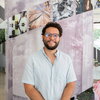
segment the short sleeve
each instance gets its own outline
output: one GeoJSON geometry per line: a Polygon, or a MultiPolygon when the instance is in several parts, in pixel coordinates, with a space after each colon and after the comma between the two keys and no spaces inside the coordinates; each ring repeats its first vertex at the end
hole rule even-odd
{"type": "Polygon", "coordinates": [[[76,75],[74,70],[72,61],[70,57],[69,58],[69,66],[67,74],[66,78],[67,76],[66,81],[67,83],[72,82],[77,80],[76,75]]]}
{"type": "Polygon", "coordinates": [[[33,58],[31,56],[25,66],[24,72],[22,78],[22,83],[25,83],[34,85],[34,65],[33,58]]]}

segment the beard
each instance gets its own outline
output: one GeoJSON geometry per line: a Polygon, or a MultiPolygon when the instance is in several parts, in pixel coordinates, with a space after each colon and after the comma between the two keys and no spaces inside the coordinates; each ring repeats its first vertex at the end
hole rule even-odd
{"type": "Polygon", "coordinates": [[[43,39],[43,42],[45,46],[48,50],[53,50],[57,48],[59,44],[59,42],[53,42],[56,44],[54,46],[50,46],[49,47],[48,42],[53,41],[51,40],[47,41],[43,39]]]}

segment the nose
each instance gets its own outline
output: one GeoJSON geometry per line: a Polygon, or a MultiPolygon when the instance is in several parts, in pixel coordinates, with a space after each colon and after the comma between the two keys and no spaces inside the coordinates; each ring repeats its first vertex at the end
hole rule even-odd
{"type": "Polygon", "coordinates": [[[54,35],[52,35],[51,34],[50,39],[55,39],[54,35]]]}

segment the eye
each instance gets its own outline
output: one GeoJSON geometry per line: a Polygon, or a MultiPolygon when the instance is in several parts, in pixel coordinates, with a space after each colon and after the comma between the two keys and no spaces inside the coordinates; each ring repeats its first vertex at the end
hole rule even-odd
{"type": "Polygon", "coordinates": [[[54,37],[57,37],[57,34],[54,34],[54,37]]]}
{"type": "Polygon", "coordinates": [[[59,34],[55,34],[47,33],[45,35],[46,37],[50,37],[53,36],[55,38],[59,37],[59,34]]]}
{"type": "Polygon", "coordinates": [[[54,34],[54,37],[59,37],[59,34],[54,34]]]}
{"type": "Polygon", "coordinates": [[[45,35],[46,37],[50,37],[52,35],[50,33],[46,33],[45,35]]]}

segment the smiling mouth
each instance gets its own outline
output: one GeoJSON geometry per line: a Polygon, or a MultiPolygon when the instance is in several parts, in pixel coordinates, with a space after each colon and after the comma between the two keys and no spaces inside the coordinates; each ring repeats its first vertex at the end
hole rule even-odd
{"type": "Polygon", "coordinates": [[[49,44],[55,44],[57,42],[52,41],[48,41],[49,44]]]}
{"type": "Polygon", "coordinates": [[[56,42],[51,40],[47,42],[51,43],[49,42],[56,43],[56,42]]]}

